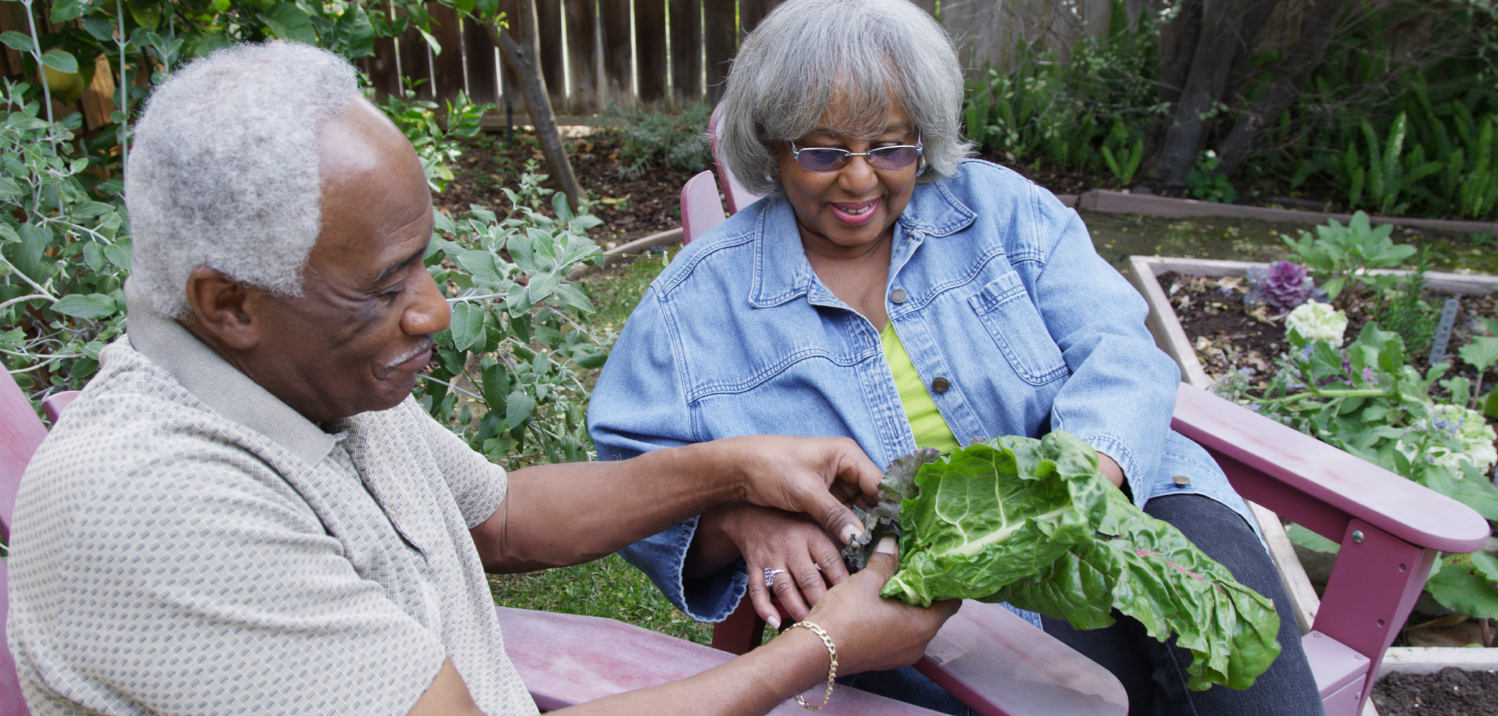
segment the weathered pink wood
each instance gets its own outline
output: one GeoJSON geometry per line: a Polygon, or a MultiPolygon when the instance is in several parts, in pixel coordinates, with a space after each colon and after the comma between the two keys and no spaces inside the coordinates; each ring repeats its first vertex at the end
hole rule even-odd
{"type": "MultiPolygon", "coordinates": [[[[9,716],[29,716],[30,712],[25,704],[14,659],[8,647],[4,647],[7,637],[5,623],[8,612],[8,568],[6,562],[0,559],[0,713],[9,716]]],[[[10,516],[7,512],[5,516],[7,523],[10,516]]]]}
{"type": "Polygon", "coordinates": [[[1023,716],[1035,714],[1066,714],[1074,716],[1123,716],[1128,713],[1128,698],[1121,684],[1109,671],[999,605],[965,600],[959,613],[950,619],[929,645],[917,669],[984,716],[1023,716]]]}
{"type": "MultiPolygon", "coordinates": [[[[681,680],[733,659],[731,654],[610,619],[496,607],[509,657],[540,708],[550,710],[595,700],[606,696],[681,680]]],[[[877,716],[929,716],[936,713],[849,688],[837,688],[823,713],[877,716]]],[[[793,701],[788,700],[770,712],[781,716],[806,713],[793,701]]],[[[823,694],[820,686],[803,695],[812,703],[819,703],[823,694]]]]}
{"type": "Polygon", "coordinates": [[[1486,521],[1471,508],[1200,388],[1180,384],[1172,427],[1207,448],[1221,465],[1240,494],[1328,538],[1340,541],[1352,519],[1361,519],[1412,544],[1448,552],[1469,553],[1482,548],[1490,531],[1486,521]]]}
{"type": "Polygon", "coordinates": [[[747,191],[721,160],[716,132],[723,105],[718,104],[710,117],[708,130],[710,146],[719,175],[719,181],[727,204],[728,214],[734,214],[763,197],[747,191]]]}
{"type": "Polygon", "coordinates": [[[727,219],[718,192],[712,170],[705,170],[688,180],[682,189],[680,197],[682,228],[682,244],[687,244],[727,219]]]}
{"type": "Polygon", "coordinates": [[[47,430],[34,411],[30,402],[7,371],[0,369],[0,539],[8,543],[11,521],[21,477],[34,452],[46,436],[47,430]]]}
{"type": "Polygon", "coordinates": [[[63,410],[81,395],[81,391],[66,391],[51,395],[41,403],[41,410],[54,427],[63,410]]]}
{"type": "Polygon", "coordinates": [[[1306,661],[1311,662],[1311,673],[1321,694],[1321,698],[1330,716],[1339,716],[1337,712],[1350,716],[1357,712],[1357,703],[1362,697],[1362,690],[1368,681],[1368,659],[1346,644],[1313,630],[1300,639],[1300,644],[1306,652],[1306,661]],[[1333,710],[1332,699],[1347,694],[1355,695],[1351,703],[1338,703],[1333,710]]]}

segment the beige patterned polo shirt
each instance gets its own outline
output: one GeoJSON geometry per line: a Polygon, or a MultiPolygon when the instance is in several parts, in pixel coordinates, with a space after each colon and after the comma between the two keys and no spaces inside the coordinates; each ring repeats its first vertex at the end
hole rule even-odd
{"type": "Polygon", "coordinates": [[[468,529],[493,514],[505,496],[506,475],[436,423],[410,399],[390,410],[356,415],[323,431],[238,372],[176,323],[130,300],[128,336],[104,350],[101,369],[31,461],[19,492],[11,553],[9,637],[28,703],[37,714],[406,714],[434,678],[446,657],[453,660],[478,705],[489,715],[537,713],[506,655],[486,581],[468,529]]]}

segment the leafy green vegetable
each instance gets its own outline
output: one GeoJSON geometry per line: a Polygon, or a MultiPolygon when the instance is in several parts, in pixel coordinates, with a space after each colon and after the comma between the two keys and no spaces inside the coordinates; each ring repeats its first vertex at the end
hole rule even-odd
{"type": "MultiPolygon", "coordinates": [[[[1042,438],[1004,437],[968,447],[920,468],[911,491],[890,479],[887,492],[900,495],[901,566],[882,593],[922,607],[938,599],[971,598],[994,602],[1002,601],[1089,629],[1112,625],[1114,610],[1139,620],[1152,636],[1163,641],[1175,633],[1179,645],[1192,651],[1190,688],[1201,691],[1217,683],[1244,690],[1277,658],[1279,620],[1269,600],[1238,583],[1224,567],[1207,557],[1174,528],[1139,511],[1097,471],[1096,453],[1083,441],[1059,430],[1042,438]]],[[[896,462],[901,473],[911,465],[896,462]]]]}

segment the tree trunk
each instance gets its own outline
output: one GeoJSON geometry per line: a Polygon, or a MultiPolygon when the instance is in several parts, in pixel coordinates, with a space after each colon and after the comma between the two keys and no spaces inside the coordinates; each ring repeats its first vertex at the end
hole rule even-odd
{"type": "Polygon", "coordinates": [[[1230,173],[1238,169],[1251,152],[1254,142],[1298,97],[1301,88],[1312,73],[1322,63],[1346,0],[1310,0],[1302,21],[1301,36],[1285,61],[1276,69],[1268,87],[1264,93],[1238,123],[1220,145],[1221,173],[1230,173]]]}
{"type": "Polygon", "coordinates": [[[499,29],[492,20],[485,23],[485,28],[491,38],[500,49],[506,65],[518,75],[528,110],[551,175],[561,188],[574,209],[578,208],[582,192],[563,146],[553,112],[545,80],[538,62],[539,56],[538,21],[533,0],[520,0],[520,7],[512,27],[517,25],[523,44],[517,42],[509,33],[499,29]]]}
{"type": "MultiPolygon", "coordinates": [[[[1231,99],[1229,82],[1236,61],[1242,54],[1252,52],[1260,31],[1279,0],[1203,0],[1201,4],[1200,28],[1174,111],[1160,147],[1150,167],[1150,173],[1174,183],[1182,184],[1205,142],[1209,119],[1231,99]]],[[[1178,66],[1191,40],[1189,33],[1177,39],[1168,56],[1162,49],[1162,80],[1178,75],[1178,66]]]]}

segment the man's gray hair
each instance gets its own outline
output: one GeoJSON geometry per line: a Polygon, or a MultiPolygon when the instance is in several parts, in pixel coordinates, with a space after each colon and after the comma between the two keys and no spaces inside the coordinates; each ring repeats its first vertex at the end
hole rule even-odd
{"type": "Polygon", "coordinates": [[[747,189],[761,195],[781,192],[774,142],[798,140],[822,128],[820,122],[831,104],[839,101],[842,126],[832,128],[852,138],[871,139],[884,131],[891,102],[898,102],[920,133],[928,170],[920,177],[921,182],[951,175],[972,146],[962,139],[959,128],[964,88],[962,75],[951,40],[931,16],[907,0],[789,0],[772,11],[744,41],[729,73],[718,132],[720,151],[727,166],[747,189]]]}
{"type": "Polygon", "coordinates": [[[136,131],[124,192],[134,237],[132,290],[165,316],[184,317],[190,313],[185,290],[188,275],[198,266],[208,266],[230,277],[284,296],[301,296],[303,267],[320,231],[319,129],[325,121],[338,116],[361,97],[354,68],[338,55],[306,45],[282,42],[226,48],[184,67],[154,91],[136,131]]]}

